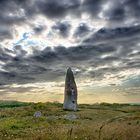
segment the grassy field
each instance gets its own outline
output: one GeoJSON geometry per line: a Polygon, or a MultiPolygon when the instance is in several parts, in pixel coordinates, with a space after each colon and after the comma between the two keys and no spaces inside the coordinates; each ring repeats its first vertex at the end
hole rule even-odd
{"type": "Polygon", "coordinates": [[[0,140],[140,140],[140,105],[118,104],[109,104],[105,103],[90,105],[83,104],[79,105],[79,111],[75,112],[71,111],[63,111],[62,104],[58,103],[25,103],[13,101],[0,101],[0,140]],[[75,115],[78,118],[74,119],[70,119],[64,117],[69,114],[75,115]],[[40,117],[34,117],[34,113],[38,111],[42,112],[40,117]]]}

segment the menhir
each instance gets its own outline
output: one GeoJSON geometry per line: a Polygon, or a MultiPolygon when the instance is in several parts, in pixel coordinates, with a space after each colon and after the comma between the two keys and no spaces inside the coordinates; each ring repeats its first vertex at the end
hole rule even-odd
{"type": "Polygon", "coordinates": [[[65,82],[65,87],[64,96],[64,100],[63,109],[66,110],[70,110],[77,111],[78,107],[77,109],[77,88],[74,77],[73,73],[71,69],[72,68],[68,68],[67,70],[65,82]]]}

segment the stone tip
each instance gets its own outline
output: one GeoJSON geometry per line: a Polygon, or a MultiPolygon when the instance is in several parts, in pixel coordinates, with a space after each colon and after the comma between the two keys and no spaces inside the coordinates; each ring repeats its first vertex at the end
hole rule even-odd
{"type": "Polygon", "coordinates": [[[66,79],[74,79],[73,72],[70,66],[67,70],[66,79]]]}
{"type": "Polygon", "coordinates": [[[70,66],[67,70],[68,73],[72,73],[72,70],[70,66]]]}
{"type": "Polygon", "coordinates": [[[70,68],[69,66],[67,70],[71,70],[71,66],[70,68]]]}

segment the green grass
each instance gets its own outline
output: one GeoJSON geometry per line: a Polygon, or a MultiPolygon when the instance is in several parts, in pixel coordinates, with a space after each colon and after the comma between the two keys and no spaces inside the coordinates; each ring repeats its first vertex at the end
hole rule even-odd
{"type": "Polygon", "coordinates": [[[63,111],[62,104],[58,103],[26,103],[11,101],[10,102],[6,101],[0,101],[0,140],[140,140],[140,133],[139,135],[140,128],[140,105],[118,104],[112,104],[104,103],[92,105],[84,104],[79,105],[79,111],[75,112],[71,111],[63,111]],[[79,118],[70,120],[63,117],[67,114],[75,114],[79,118]],[[35,111],[40,111],[42,114],[42,116],[36,119],[33,115],[35,111]]]}
{"type": "Polygon", "coordinates": [[[16,107],[27,106],[31,104],[31,103],[22,102],[14,101],[2,101],[1,99],[0,104],[0,108],[5,108],[6,107],[11,108],[16,107]]]}

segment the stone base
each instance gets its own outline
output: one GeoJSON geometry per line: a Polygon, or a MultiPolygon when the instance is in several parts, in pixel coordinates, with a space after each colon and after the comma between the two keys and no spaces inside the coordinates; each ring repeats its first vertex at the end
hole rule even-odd
{"type": "Polygon", "coordinates": [[[65,110],[73,111],[77,111],[77,105],[72,103],[68,104],[69,103],[64,103],[63,108],[65,110]]]}

